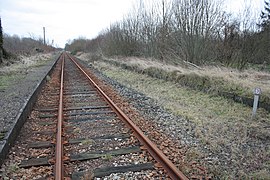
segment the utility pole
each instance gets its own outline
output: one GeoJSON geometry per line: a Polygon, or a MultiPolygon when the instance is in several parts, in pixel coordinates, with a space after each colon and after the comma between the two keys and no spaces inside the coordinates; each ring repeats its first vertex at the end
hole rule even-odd
{"type": "Polygon", "coordinates": [[[45,34],[45,27],[43,27],[43,31],[44,41],[44,45],[46,45],[45,34]]]}

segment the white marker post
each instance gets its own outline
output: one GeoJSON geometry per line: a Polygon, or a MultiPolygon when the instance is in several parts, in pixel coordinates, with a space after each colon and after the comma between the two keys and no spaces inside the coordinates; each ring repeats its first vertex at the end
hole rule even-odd
{"type": "Polygon", "coordinates": [[[252,118],[254,118],[256,114],[257,109],[258,107],[259,97],[261,93],[261,89],[259,88],[255,88],[254,91],[254,100],[253,107],[252,118]]]}

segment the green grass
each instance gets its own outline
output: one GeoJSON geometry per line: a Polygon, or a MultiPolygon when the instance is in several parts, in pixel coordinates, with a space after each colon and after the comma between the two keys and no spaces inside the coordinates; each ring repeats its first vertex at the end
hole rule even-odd
{"type": "Polygon", "coordinates": [[[9,74],[0,75],[0,90],[4,90],[6,89],[13,84],[21,79],[25,78],[24,77],[24,75],[20,75],[13,73],[7,73],[9,74]]]}
{"type": "Polygon", "coordinates": [[[0,140],[3,140],[4,136],[5,138],[5,133],[8,131],[4,131],[0,132],[0,140]]]}
{"type": "Polygon", "coordinates": [[[103,154],[101,158],[107,161],[108,161],[112,160],[113,156],[114,155],[108,154],[104,154],[104,156],[103,154]]]}
{"type": "MultiPolygon", "coordinates": [[[[262,144],[267,141],[267,138],[270,134],[264,127],[270,126],[270,115],[266,110],[259,108],[256,119],[252,121],[251,116],[252,108],[225,98],[193,90],[189,88],[183,87],[176,83],[155,78],[150,77],[146,75],[124,70],[118,67],[102,62],[96,62],[94,66],[100,70],[106,75],[129,87],[138,91],[156,100],[169,111],[178,116],[181,116],[191,121],[196,126],[193,130],[195,137],[214,154],[218,154],[225,149],[230,153],[230,157],[232,160],[232,165],[223,167],[217,164],[209,165],[209,169],[219,177],[233,177],[236,175],[247,176],[251,175],[259,170],[251,170],[255,160],[262,169],[267,165],[267,162],[257,160],[258,155],[263,159],[267,159],[270,155],[269,151],[264,147],[259,147],[255,149],[249,149],[247,154],[245,146],[249,143],[255,141],[262,144]],[[236,172],[229,172],[232,167],[240,168],[240,170],[236,172]],[[249,165],[242,170],[240,166],[243,162],[249,165]],[[227,173],[224,169],[228,170],[227,173]]],[[[175,125],[180,127],[183,123],[179,120],[175,125]]]]}
{"type": "Polygon", "coordinates": [[[81,143],[81,145],[90,145],[94,143],[95,141],[91,139],[85,139],[87,140],[83,140],[81,143]]]}
{"type": "Polygon", "coordinates": [[[29,64],[25,64],[19,61],[7,67],[0,67],[0,91],[2,91],[8,88],[8,87],[24,78],[28,72],[26,71],[43,66],[49,62],[47,61],[51,61],[53,59],[50,57],[48,57],[45,55],[41,57],[35,56],[31,58],[34,58],[37,60],[33,63],[29,64]],[[36,59],[37,57],[38,59],[36,59]]]}
{"type": "Polygon", "coordinates": [[[14,163],[16,164],[10,164],[9,169],[10,172],[16,172],[19,168],[18,164],[14,163]]]}
{"type": "Polygon", "coordinates": [[[36,63],[32,64],[29,68],[36,68],[46,65],[48,62],[49,61],[53,60],[51,59],[42,59],[40,58],[36,63]]]}

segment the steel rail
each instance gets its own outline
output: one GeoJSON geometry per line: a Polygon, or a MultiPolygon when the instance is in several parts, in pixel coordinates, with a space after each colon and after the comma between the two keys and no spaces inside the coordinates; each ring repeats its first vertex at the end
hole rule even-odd
{"type": "Polygon", "coordinates": [[[64,74],[64,64],[65,58],[63,53],[62,55],[61,73],[60,92],[59,103],[58,112],[57,131],[56,141],[56,145],[55,158],[56,158],[55,165],[55,180],[62,180],[63,178],[63,145],[62,134],[63,116],[63,92],[64,74]]]}
{"type": "Polygon", "coordinates": [[[109,104],[114,110],[121,118],[123,120],[129,125],[134,132],[136,136],[139,140],[147,149],[149,153],[153,156],[156,161],[160,163],[167,173],[172,179],[177,179],[188,180],[188,178],[170,161],[161,150],[159,150],[157,146],[146,136],[144,134],[132,121],[121,109],[117,107],[117,106],[103,91],[92,79],[76,61],[76,60],[72,58],[68,53],[67,55],[81,71],[89,80],[93,85],[109,104]]]}

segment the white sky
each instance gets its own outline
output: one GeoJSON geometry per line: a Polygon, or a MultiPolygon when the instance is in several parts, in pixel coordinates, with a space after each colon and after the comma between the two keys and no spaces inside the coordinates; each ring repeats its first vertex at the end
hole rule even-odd
{"type": "MultiPolygon", "coordinates": [[[[88,38],[93,38],[97,36],[100,31],[108,27],[112,23],[118,20],[121,20],[126,13],[131,10],[136,0],[0,0],[0,14],[2,21],[3,32],[11,35],[16,34],[22,37],[29,37],[31,33],[37,37],[43,37],[43,27],[46,27],[46,37],[50,42],[54,40],[54,45],[58,45],[60,47],[64,47],[66,42],[80,36],[88,38]]],[[[228,9],[236,13],[244,5],[244,0],[225,0],[228,9]]],[[[253,5],[260,12],[264,4],[264,0],[250,0],[253,5]]]]}

